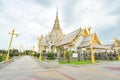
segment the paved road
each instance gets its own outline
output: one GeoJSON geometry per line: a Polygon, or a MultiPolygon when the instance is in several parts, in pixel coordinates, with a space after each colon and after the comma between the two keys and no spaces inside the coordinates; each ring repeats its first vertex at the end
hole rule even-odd
{"type": "Polygon", "coordinates": [[[106,62],[98,64],[93,64],[95,65],[89,64],[91,65],[77,66],[79,67],[73,66],[68,66],[66,65],[58,67],[60,68],[46,69],[40,66],[40,64],[29,56],[25,56],[17,60],[0,70],[0,80],[120,80],[120,61],[106,62]]]}
{"type": "Polygon", "coordinates": [[[40,65],[37,61],[33,59],[29,56],[25,56],[21,58],[8,65],[2,69],[0,71],[0,80],[74,80],[73,78],[69,76],[54,69],[46,69],[40,66],[40,65]]]}
{"type": "Polygon", "coordinates": [[[65,66],[58,69],[58,71],[63,72],[65,74],[67,74],[72,77],[76,79],[77,80],[120,80],[120,61],[114,61],[112,62],[107,62],[99,64],[94,64],[93,66],[93,64],[81,66],[79,67],[65,66]]]}

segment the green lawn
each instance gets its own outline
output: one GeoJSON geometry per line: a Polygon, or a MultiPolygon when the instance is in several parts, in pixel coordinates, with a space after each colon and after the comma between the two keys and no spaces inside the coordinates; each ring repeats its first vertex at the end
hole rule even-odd
{"type": "Polygon", "coordinates": [[[91,64],[91,61],[89,60],[86,61],[84,60],[79,61],[75,60],[76,61],[72,61],[69,63],[66,61],[60,61],[59,64],[72,64],[76,65],[87,64],[91,64]]]}
{"type": "MultiPolygon", "coordinates": [[[[67,64],[80,65],[87,64],[91,64],[91,61],[89,60],[84,61],[86,60],[79,60],[81,61],[73,60],[75,61],[71,61],[69,64],[67,61],[60,61],[59,64],[67,64]]],[[[102,62],[100,60],[96,60],[95,63],[97,63],[102,62]]]]}

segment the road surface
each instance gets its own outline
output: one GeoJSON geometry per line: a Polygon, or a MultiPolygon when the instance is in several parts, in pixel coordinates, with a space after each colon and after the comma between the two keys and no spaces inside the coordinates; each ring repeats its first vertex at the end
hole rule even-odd
{"type": "Polygon", "coordinates": [[[78,66],[62,65],[61,64],[59,68],[56,68],[48,69],[41,67],[40,62],[36,61],[36,60],[29,56],[25,56],[21,58],[16,60],[8,65],[1,69],[0,70],[0,80],[120,80],[120,61],[108,61],[101,63],[97,64],[93,64],[78,66]]]}

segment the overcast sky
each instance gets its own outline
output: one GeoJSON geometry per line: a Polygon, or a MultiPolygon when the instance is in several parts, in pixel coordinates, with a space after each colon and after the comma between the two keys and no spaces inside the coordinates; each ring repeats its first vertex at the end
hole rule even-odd
{"type": "Polygon", "coordinates": [[[92,32],[96,31],[102,43],[103,42],[110,42],[112,41],[114,37],[116,37],[120,39],[120,0],[0,0],[0,49],[7,49],[9,44],[10,36],[7,32],[11,32],[13,28],[15,29],[15,33],[17,33],[22,34],[18,37],[14,37],[13,41],[12,48],[20,48],[18,47],[22,44],[27,49],[34,45],[37,47],[37,37],[41,35],[41,34],[46,35],[50,32],[53,26],[56,14],[56,8],[58,5],[59,16],[60,24],[62,29],[65,34],[69,33],[74,30],[79,28],[80,26],[84,28],[85,27],[91,26],[92,28],[92,32]]]}

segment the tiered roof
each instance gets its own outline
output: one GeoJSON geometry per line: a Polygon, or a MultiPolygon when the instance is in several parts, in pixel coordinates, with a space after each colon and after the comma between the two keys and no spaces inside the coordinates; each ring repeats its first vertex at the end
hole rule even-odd
{"type": "Polygon", "coordinates": [[[78,48],[90,48],[90,45],[92,45],[92,48],[99,49],[108,49],[108,47],[102,45],[99,39],[98,38],[96,33],[94,33],[92,34],[84,37],[84,38],[80,45],[79,44],[78,48]]]}
{"type": "Polygon", "coordinates": [[[58,44],[61,45],[62,45],[70,43],[74,41],[74,40],[79,34],[82,30],[83,29],[78,29],[64,36],[60,43],[58,44]]]}

